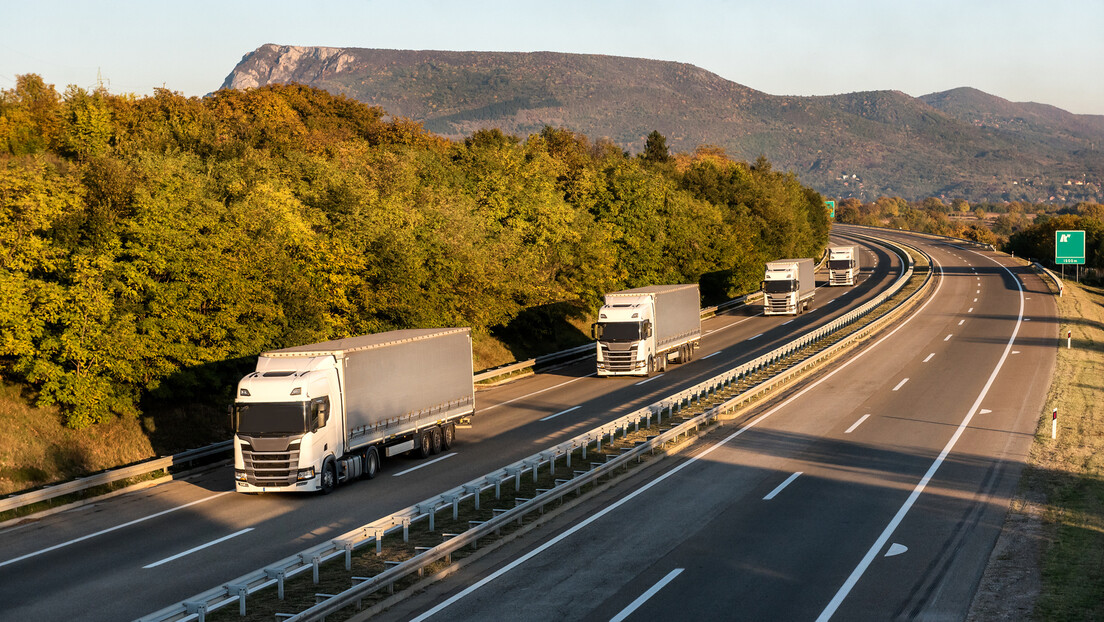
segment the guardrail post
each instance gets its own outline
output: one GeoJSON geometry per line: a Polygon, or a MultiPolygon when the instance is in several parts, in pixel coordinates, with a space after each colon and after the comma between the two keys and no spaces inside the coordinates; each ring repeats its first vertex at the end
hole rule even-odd
{"type": "Polygon", "coordinates": [[[248,591],[248,586],[244,584],[228,584],[226,587],[228,591],[228,595],[237,592],[239,603],[239,614],[244,617],[246,614],[246,599],[248,591]]]}
{"type": "Polygon", "coordinates": [[[207,606],[205,602],[193,602],[185,601],[184,604],[186,612],[190,614],[197,614],[198,622],[204,622],[205,618],[206,608],[207,606]]]}
{"type": "Polygon", "coordinates": [[[264,571],[266,576],[270,579],[276,579],[278,590],[278,600],[284,600],[284,583],[286,576],[286,570],[282,568],[266,568],[264,571]]]}
{"type": "MultiPolygon", "coordinates": [[[[385,534],[385,530],[381,528],[377,528],[375,531],[374,537],[376,545],[376,552],[377,556],[382,555],[382,540],[385,534]]],[[[315,583],[317,583],[317,565],[316,568],[316,578],[315,583]]]]}
{"type": "Polygon", "coordinates": [[[353,542],[348,540],[334,540],[335,544],[342,546],[345,552],[345,564],[346,570],[351,570],[351,556],[353,549],[353,542]]]}
{"type": "Polygon", "coordinates": [[[464,491],[473,495],[474,499],[474,509],[479,511],[480,507],[481,485],[477,484],[475,485],[466,485],[463,487],[464,491]]]}
{"type": "Polygon", "coordinates": [[[458,520],[458,507],[461,495],[453,495],[451,498],[452,507],[453,511],[453,520],[458,520]]]}

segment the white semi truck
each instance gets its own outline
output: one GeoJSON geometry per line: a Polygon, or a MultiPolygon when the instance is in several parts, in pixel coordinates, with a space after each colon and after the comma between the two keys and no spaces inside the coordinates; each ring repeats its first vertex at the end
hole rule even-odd
{"type": "Polygon", "coordinates": [[[235,485],[237,492],[331,491],[336,485],[362,477],[371,479],[379,472],[381,458],[412,451],[424,457],[452,446],[457,425],[469,423],[475,409],[470,329],[464,328],[401,330],[262,352],[254,372],[241,379],[233,408],[235,485]]]}
{"type": "Polygon", "coordinates": [[[783,259],[767,263],[762,287],[764,294],[764,315],[796,315],[810,308],[815,293],[814,260],[810,258],[783,259]]]}
{"type": "Polygon", "coordinates": [[[668,362],[673,358],[681,363],[692,359],[695,351],[700,345],[701,329],[699,288],[697,284],[644,286],[643,287],[605,294],[605,305],[599,310],[599,321],[593,325],[593,335],[597,342],[597,376],[630,375],[650,376],[652,372],[665,370],[668,362]]]}
{"type": "Polygon", "coordinates": [[[829,286],[835,286],[840,285],[851,286],[855,285],[855,279],[859,271],[858,254],[855,246],[829,246],[828,253],[829,286]]]}

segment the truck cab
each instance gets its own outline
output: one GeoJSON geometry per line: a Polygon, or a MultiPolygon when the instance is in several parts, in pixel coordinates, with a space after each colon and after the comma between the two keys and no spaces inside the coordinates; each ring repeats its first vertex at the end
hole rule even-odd
{"type": "Polygon", "coordinates": [[[829,286],[853,286],[858,272],[858,266],[856,250],[854,246],[835,246],[828,249],[829,254],[828,258],[829,286]]]}
{"type": "Polygon", "coordinates": [[[613,305],[608,303],[599,311],[599,321],[593,327],[593,336],[597,341],[597,376],[620,375],[646,375],[655,369],[655,341],[653,337],[654,307],[651,296],[619,297],[613,305]]]}
{"type": "Polygon", "coordinates": [[[240,380],[233,409],[235,484],[238,492],[256,492],[298,490],[329,490],[336,484],[337,470],[333,458],[344,453],[344,439],[338,419],[342,407],[340,393],[331,389],[338,386],[336,362],[332,357],[286,358],[262,358],[258,362],[257,370],[240,380]]]}

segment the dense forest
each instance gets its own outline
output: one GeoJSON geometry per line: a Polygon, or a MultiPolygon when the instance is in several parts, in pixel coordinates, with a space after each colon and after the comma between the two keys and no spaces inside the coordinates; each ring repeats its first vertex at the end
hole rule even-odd
{"type": "Polygon", "coordinates": [[[134,415],[156,403],[226,399],[244,361],[265,349],[398,328],[467,325],[480,340],[527,310],[565,302],[593,310],[605,291],[648,284],[701,281],[707,295],[717,298],[756,289],[764,261],[783,256],[815,256],[827,243],[828,223],[821,196],[766,162],[738,163],[709,145],[685,154],[669,154],[663,135],[653,132],[642,155],[632,157],[611,143],[550,127],[522,139],[489,129],[458,140],[443,140],[411,122],[350,99],[298,85],[220,91],[202,99],[162,90],[145,98],[69,87],[62,93],[30,73],[0,97],[0,374],[27,387],[39,404],[57,404],[70,427],[79,428],[119,415],[134,415]]]}

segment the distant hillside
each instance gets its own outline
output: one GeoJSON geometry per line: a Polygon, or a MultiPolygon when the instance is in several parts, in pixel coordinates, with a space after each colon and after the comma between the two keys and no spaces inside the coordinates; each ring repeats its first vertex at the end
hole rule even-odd
{"type": "Polygon", "coordinates": [[[1075,115],[1047,105],[1010,102],[967,87],[915,98],[894,90],[821,97],[777,97],[737,84],[693,65],[636,58],[544,52],[518,53],[425,51],[279,46],[267,44],[246,55],[224,81],[223,88],[250,88],[273,83],[300,82],[382,107],[388,114],[416,119],[432,132],[459,138],[481,128],[496,127],[523,137],[547,125],[568,128],[596,139],[606,137],[628,151],[639,152],[651,130],[663,133],[671,150],[690,151],[702,144],[718,145],[734,157],[751,160],[763,154],[778,168],[795,171],[803,181],[830,197],[872,199],[885,194],[914,199],[935,196],[981,201],[1022,200],[1037,202],[1104,201],[1104,115],[1075,115]]]}

